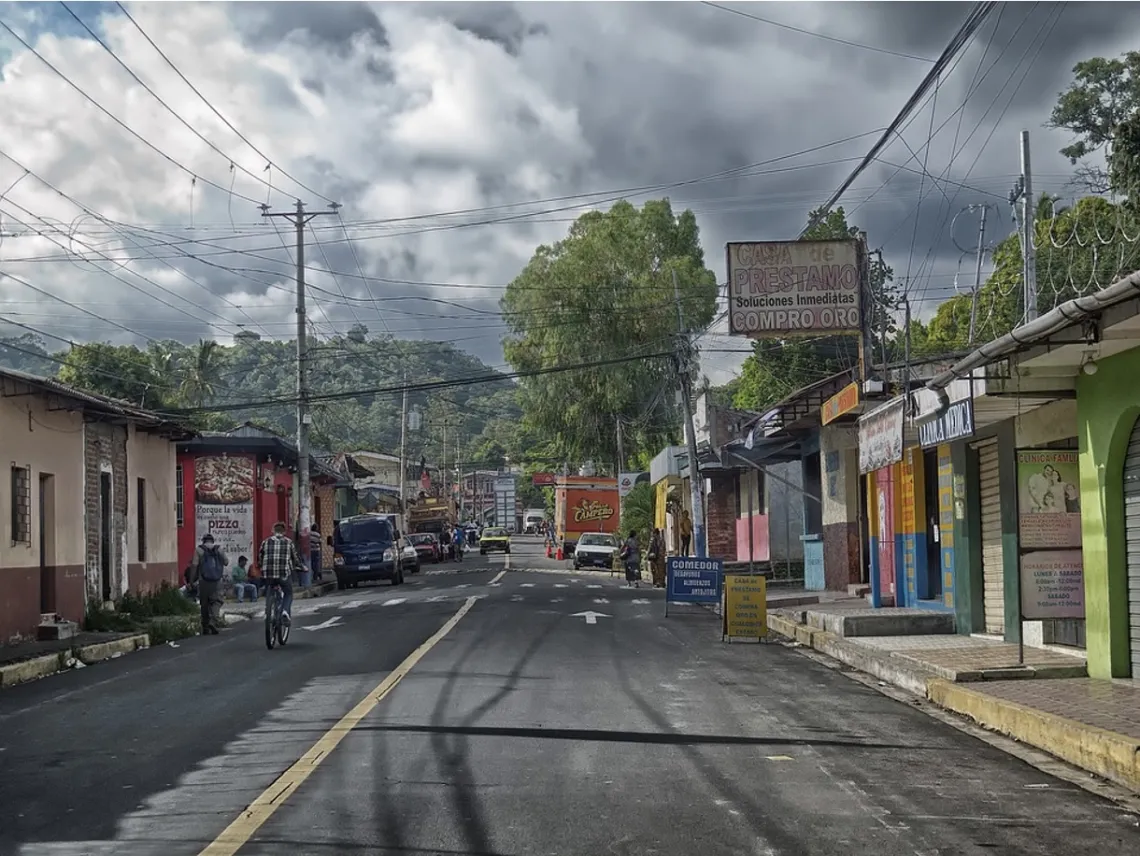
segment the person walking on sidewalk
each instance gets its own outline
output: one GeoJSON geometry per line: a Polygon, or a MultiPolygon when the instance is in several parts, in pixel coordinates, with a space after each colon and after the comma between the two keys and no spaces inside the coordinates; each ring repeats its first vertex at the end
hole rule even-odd
{"type": "Polygon", "coordinates": [[[640,549],[636,531],[631,530],[627,539],[621,550],[621,556],[625,566],[625,575],[627,586],[639,588],[640,573],[640,549]]]}
{"type": "Polygon", "coordinates": [[[218,635],[222,623],[221,610],[223,600],[221,585],[229,559],[219,545],[215,544],[213,536],[207,532],[203,537],[192,558],[187,576],[188,581],[191,585],[197,582],[203,635],[218,635]]]}
{"type": "Polygon", "coordinates": [[[665,546],[663,534],[660,529],[655,528],[651,536],[647,554],[647,558],[651,568],[653,588],[663,588],[665,584],[666,567],[665,546]]]}
{"type": "Polygon", "coordinates": [[[291,577],[294,570],[301,571],[303,567],[299,552],[294,542],[286,538],[286,526],[284,522],[277,522],[273,528],[273,534],[260,544],[258,563],[262,576],[266,581],[277,580],[282,587],[284,598],[282,620],[288,625],[291,621],[291,612],[293,601],[293,589],[291,577]]]}
{"type": "Polygon", "coordinates": [[[690,547],[693,531],[693,526],[689,511],[685,510],[682,514],[682,518],[680,525],[681,555],[687,557],[690,555],[690,547]]]}

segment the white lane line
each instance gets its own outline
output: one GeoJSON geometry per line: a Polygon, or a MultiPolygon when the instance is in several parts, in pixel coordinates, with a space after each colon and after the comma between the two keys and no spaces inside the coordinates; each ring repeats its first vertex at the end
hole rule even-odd
{"type": "Polygon", "coordinates": [[[340,610],[349,610],[358,608],[366,604],[366,601],[362,600],[354,600],[344,604],[339,607],[340,610]]]}
{"type": "Polygon", "coordinates": [[[500,571],[492,580],[489,585],[495,585],[499,583],[505,575],[506,571],[500,571]]]}
{"type": "Polygon", "coordinates": [[[647,605],[651,603],[651,601],[647,599],[634,599],[631,604],[638,605],[647,605]]]}
{"type": "Polygon", "coordinates": [[[489,587],[501,587],[503,583],[493,582],[488,584],[489,587]]]}
{"type": "Polygon", "coordinates": [[[525,600],[525,597],[521,595],[514,595],[509,599],[513,602],[520,602],[525,600]]]}
{"type": "Polygon", "coordinates": [[[535,587],[535,583],[522,583],[521,585],[520,583],[520,588],[531,588],[535,587]]]}
{"type": "Polygon", "coordinates": [[[457,585],[453,588],[460,589],[464,589],[470,587],[470,584],[459,584],[461,585],[457,585]]]}
{"type": "Polygon", "coordinates": [[[563,589],[569,587],[565,584],[556,584],[555,583],[554,588],[563,589]]]}
{"type": "Polygon", "coordinates": [[[562,602],[566,599],[561,597],[555,597],[557,598],[552,598],[550,602],[553,603],[560,603],[562,602]]]}
{"type": "Polygon", "coordinates": [[[383,602],[382,605],[386,607],[389,606],[393,606],[405,603],[407,598],[395,598],[383,602]]]}
{"type": "Polygon", "coordinates": [[[305,626],[300,629],[310,631],[315,631],[339,626],[343,618],[340,616],[334,616],[321,624],[305,626]]]}
{"type": "Polygon", "coordinates": [[[603,597],[593,598],[593,603],[600,604],[608,604],[609,600],[603,597]]]}
{"type": "Polygon", "coordinates": [[[506,553],[504,556],[504,566],[506,569],[510,569],[510,564],[511,558],[510,553],[506,553]]]}
{"type": "Polygon", "coordinates": [[[443,595],[438,595],[427,599],[425,602],[430,603],[434,603],[443,601],[448,599],[443,595]]]}
{"type": "Polygon", "coordinates": [[[601,585],[597,584],[590,584],[586,586],[586,588],[591,589],[601,589],[602,587],[601,585]]]}

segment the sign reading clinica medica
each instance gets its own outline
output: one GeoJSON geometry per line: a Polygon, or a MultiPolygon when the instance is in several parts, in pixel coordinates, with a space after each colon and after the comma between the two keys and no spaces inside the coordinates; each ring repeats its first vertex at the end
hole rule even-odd
{"type": "Polygon", "coordinates": [[[861,283],[857,242],[847,241],[743,242],[726,244],[729,299],[730,334],[759,338],[805,335],[855,333],[860,332],[860,305],[861,283]]]}
{"type": "Polygon", "coordinates": [[[920,444],[923,449],[927,449],[973,436],[974,432],[974,423],[973,400],[969,398],[951,403],[945,411],[934,415],[919,423],[918,428],[920,444]]]}
{"type": "Polygon", "coordinates": [[[873,472],[901,461],[903,452],[904,414],[905,399],[901,396],[890,401],[860,418],[857,424],[859,451],[859,474],[873,472]]]}

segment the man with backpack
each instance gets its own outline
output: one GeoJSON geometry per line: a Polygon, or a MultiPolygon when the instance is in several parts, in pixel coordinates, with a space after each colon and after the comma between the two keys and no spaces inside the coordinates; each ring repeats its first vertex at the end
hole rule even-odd
{"type": "Polygon", "coordinates": [[[219,545],[215,544],[213,536],[208,533],[203,536],[201,543],[196,549],[188,570],[187,579],[190,585],[197,581],[203,635],[218,635],[222,622],[220,609],[223,602],[221,585],[229,559],[219,545]]]}

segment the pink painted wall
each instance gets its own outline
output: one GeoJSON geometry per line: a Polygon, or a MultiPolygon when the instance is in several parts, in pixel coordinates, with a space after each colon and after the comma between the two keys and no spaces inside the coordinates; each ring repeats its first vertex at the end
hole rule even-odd
{"type": "Polygon", "coordinates": [[[768,515],[758,514],[750,517],[737,517],[736,522],[736,561],[749,562],[749,525],[751,522],[753,543],[752,548],[752,561],[770,561],[770,555],[768,515]]]}

